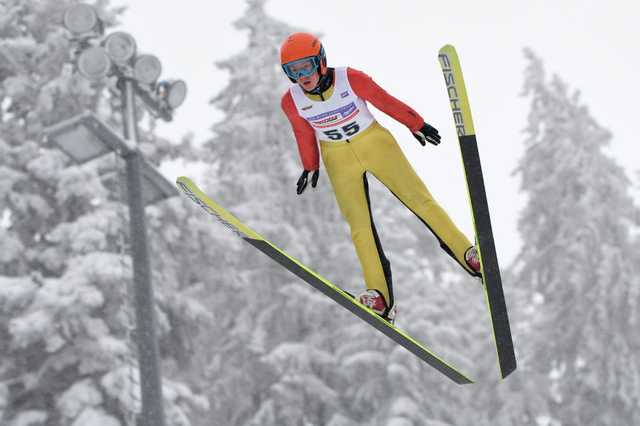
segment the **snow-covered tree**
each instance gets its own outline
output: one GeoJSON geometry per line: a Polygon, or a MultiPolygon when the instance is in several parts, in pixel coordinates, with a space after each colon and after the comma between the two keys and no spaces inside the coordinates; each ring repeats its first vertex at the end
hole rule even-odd
{"type": "MultiPolygon", "coordinates": [[[[326,336],[311,336],[311,330],[321,326],[324,316],[334,317],[326,311],[308,309],[310,295],[315,301],[323,297],[302,286],[295,277],[249,246],[228,243],[227,255],[218,265],[228,273],[220,276],[215,297],[221,297],[228,302],[217,312],[224,327],[219,345],[214,346],[209,369],[212,381],[211,396],[215,419],[222,424],[298,424],[300,406],[292,402],[307,395],[306,413],[312,418],[335,410],[321,407],[334,404],[329,397],[320,399],[308,384],[312,382],[318,387],[331,388],[324,382],[330,355],[319,339],[326,336]],[[311,337],[317,341],[315,345],[310,344],[311,337]]],[[[242,220],[295,256],[315,266],[319,262],[310,262],[324,247],[313,242],[311,226],[302,224],[317,224],[316,219],[307,213],[311,203],[317,208],[313,215],[326,216],[336,212],[320,206],[334,203],[328,190],[326,175],[321,178],[318,188],[299,197],[295,194],[295,183],[301,171],[289,125],[280,110],[280,98],[287,86],[277,62],[279,44],[293,29],[268,16],[264,10],[264,1],[249,1],[247,11],[235,24],[237,29],[248,33],[248,47],[233,57],[217,63],[218,67],[229,71],[229,84],[212,100],[212,104],[226,113],[226,117],[212,128],[216,136],[205,144],[213,166],[216,183],[208,182],[209,193],[242,220]]],[[[226,229],[220,227],[220,236],[211,242],[221,248],[228,236],[226,229]]],[[[334,309],[330,304],[320,301],[329,310],[334,309]]]]}
{"type": "MultiPolygon", "coordinates": [[[[86,165],[76,166],[54,146],[42,140],[42,129],[87,109],[95,111],[107,121],[118,124],[109,104],[112,99],[104,85],[92,85],[74,72],[70,62],[70,42],[62,24],[62,16],[70,1],[7,0],[0,4],[0,209],[2,220],[0,236],[0,423],[8,425],[125,425],[139,406],[136,356],[132,354],[131,323],[126,309],[130,304],[131,266],[127,251],[128,229],[126,209],[120,192],[109,184],[108,172],[118,172],[112,155],[86,165]]],[[[170,340],[173,327],[172,315],[185,323],[196,323],[194,311],[185,314],[184,306],[197,307],[185,294],[170,295],[178,285],[166,275],[157,287],[159,335],[170,340]],[[171,298],[173,309],[162,303],[171,298]]],[[[189,425],[186,415],[192,405],[205,408],[206,404],[182,384],[168,380],[165,384],[168,424],[189,425]]],[[[105,0],[95,4],[107,27],[112,26],[122,10],[109,7],[105,0]]],[[[147,141],[154,137],[144,134],[142,140],[147,141]]]]}
{"type": "MultiPolygon", "coordinates": [[[[216,306],[217,321],[222,325],[210,330],[204,341],[215,343],[204,349],[210,361],[204,368],[212,410],[206,421],[228,425],[265,424],[297,425],[302,424],[402,424],[405,418],[417,423],[431,417],[435,424],[453,424],[454,415],[442,405],[462,407],[463,398],[455,395],[456,385],[443,385],[442,376],[247,245],[234,244],[230,233],[221,225],[211,244],[217,246],[221,257],[213,262],[226,273],[210,277],[215,289],[207,298],[216,306]]],[[[340,286],[354,292],[364,289],[360,268],[346,223],[340,213],[323,167],[317,189],[308,188],[302,196],[295,195],[295,184],[302,170],[290,125],[280,109],[280,98],[290,83],[279,68],[278,48],[288,34],[297,30],[265,14],[265,0],[249,0],[247,11],[234,25],[249,36],[246,49],[216,65],[229,72],[229,83],[211,102],[227,115],[212,127],[215,136],[204,145],[211,167],[206,191],[251,227],[340,286]]],[[[471,280],[459,285],[458,266],[440,248],[426,227],[373,178],[369,177],[373,214],[387,256],[391,259],[401,310],[401,324],[423,342],[434,336],[441,346],[438,352],[457,359],[463,368],[476,362],[468,346],[477,333],[477,313],[486,319],[480,286],[471,280]],[[476,297],[478,309],[468,309],[466,293],[476,297]]]]}
{"type": "Polygon", "coordinates": [[[557,76],[547,79],[540,59],[529,50],[525,50],[528,61],[524,90],[531,103],[526,136],[526,150],[517,170],[522,180],[522,189],[529,198],[519,222],[519,229],[527,243],[514,267],[518,284],[530,294],[526,308],[529,321],[527,338],[523,340],[521,372],[531,379],[524,381],[525,392],[532,396],[543,393],[547,398],[528,408],[530,415],[527,424],[535,425],[546,419],[555,424],[609,425],[636,424],[640,419],[637,408],[640,402],[640,362],[637,353],[640,336],[637,332],[639,295],[637,259],[628,230],[637,227],[638,214],[629,195],[630,183],[623,170],[606,151],[612,135],[594,119],[576,92],[570,92],[568,85],[557,76]]]}

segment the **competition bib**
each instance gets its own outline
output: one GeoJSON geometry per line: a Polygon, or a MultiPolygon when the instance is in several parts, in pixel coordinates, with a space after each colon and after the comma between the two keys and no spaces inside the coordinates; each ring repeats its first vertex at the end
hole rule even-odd
{"type": "Polygon", "coordinates": [[[342,141],[353,137],[366,129],[374,122],[374,118],[363,99],[359,98],[352,89],[348,81],[346,67],[335,68],[334,75],[334,89],[331,97],[325,101],[315,101],[308,98],[297,84],[291,87],[290,91],[299,115],[306,119],[313,128],[318,140],[342,141]]]}

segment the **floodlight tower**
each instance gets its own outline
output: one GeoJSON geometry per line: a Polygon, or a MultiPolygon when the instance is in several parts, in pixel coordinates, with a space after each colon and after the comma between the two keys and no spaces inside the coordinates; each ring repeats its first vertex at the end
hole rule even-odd
{"type": "Polygon", "coordinates": [[[142,411],[138,420],[138,426],[165,426],[158,345],[155,333],[154,301],[148,252],[144,208],[145,198],[155,200],[174,195],[175,188],[171,189],[160,175],[145,162],[138,148],[139,135],[135,104],[136,96],[140,98],[153,115],[167,121],[172,120],[174,110],[184,102],[188,90],[183,80],[158,81],[163,68],[157,57],[149,54],[138,54],[135,39],[128,33],[119,30],[104,37],[104,25],[93,7],[85,4],[75,4],[66,9],[63,20],[64,26],[71,32],[75,69],[88,80],[97,81],[115,75],[122,102],[122,111],[124,139],[120,139],[93,115],[86,113],[49,128],[49,136],[78,162],[86,161],[89,156],[87,143],[93,144],[95,155],[115,150],[125,159],[127,172],[127,189],[130,221],[131,249],[135,290],[136,329],[142,401],[142,411]],[[152,190],[161,196],[149,196],[152,190]],[[143,177],[147,183],[143,192],[143,177]]]}

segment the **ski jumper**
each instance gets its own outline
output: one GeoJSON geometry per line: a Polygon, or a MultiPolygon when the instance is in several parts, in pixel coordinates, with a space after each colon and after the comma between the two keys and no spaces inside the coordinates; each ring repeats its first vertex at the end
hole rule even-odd
{"type": "Polygon", "coordinates": [[[412,132],[420,129],[424,122],[421,116],[407,105],[392,96],[374,82],[366,73],[350,68],[334,68],[334,84],[321,95],[312,95],[303,91],[296,83],[282,96],[281,107],[291,123],[304,169],[309,171],[319,169],[319,156],[321,155],[341,212],[350,227],[351,235],[363,272],[367,288],[380,291],[390,307],[394,304],[390,263],[384,254],[372,217],[366,173],[371,173],[391,191],[396,197],[424,223],[440,242],[441,247],[472,275],[473,273],[464,260],[464,253],[472,245],[433,198],[404,155],[391,133],[377,122],[365,103],[370,101],[374,106],[408,127],[412,132]]]}

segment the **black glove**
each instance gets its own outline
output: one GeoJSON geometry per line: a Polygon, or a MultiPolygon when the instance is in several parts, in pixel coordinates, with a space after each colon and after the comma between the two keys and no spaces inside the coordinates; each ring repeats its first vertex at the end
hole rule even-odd
{"type": "MultiPolygon", "coordinates": [[[[310,171],[304,170],[297,182],[297,195],[302,194],[305,189],[307,185],[308,179],[308,175],[310,171]]],[[[319,176],[319,168],[313,172],[311,181],[311,185],[314,189],[316,187],[319,176]]]]}
{"type": "Polygon", "coordinates": [[[414,137],[419,141],[422,146],[425,146],[425,142],[428,142],[432,144],[437,146],[441,142],[441,138],[438,132],[439,131],[425,122],[420,130],[413,133],[414,137]]]}

